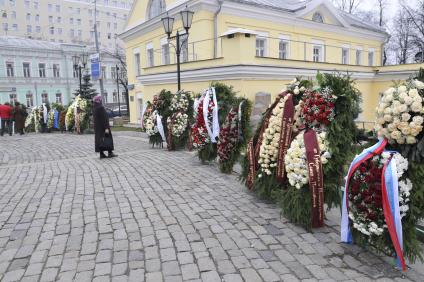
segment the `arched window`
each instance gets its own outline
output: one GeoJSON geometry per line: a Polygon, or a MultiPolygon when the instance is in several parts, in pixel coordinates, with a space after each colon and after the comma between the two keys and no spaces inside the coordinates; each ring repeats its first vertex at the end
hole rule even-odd
{"type": "Polygon", "coordinates": [[[157,16],[165,11],[165,1],[163,0],[150,0],[149,10],[148,17],[149,19],[153,18],[157,16]]]}
{"type": "Polygon", "coordinates": [[[312,20],[315,22],[322,23],[324,22],[323,17],[321,14],[322,13],[316,12],[313,15],[312,20]]]}

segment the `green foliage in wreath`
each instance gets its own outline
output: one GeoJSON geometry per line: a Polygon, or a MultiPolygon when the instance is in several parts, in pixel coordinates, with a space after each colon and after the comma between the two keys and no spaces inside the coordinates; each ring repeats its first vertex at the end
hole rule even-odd
{"type": "MultiPolygon", "coordinates": [[[[236,93],[232,87],[220,82],[212,82],[210,86],[215,88],[218,105],[218,113],[219,125],[222,126],[228,113],[231,109],[232,105],[233,105],[236,98],[236,93]]],[[[209,143],[198,151],[198,156],[202,163],[210,162],[216,159],[217,155],[217,143],[209,143]]]]}
{"type": "MultiPolygon", "coordinates": [[[[182,149],[186,147],[189,139],[189,132],[191,129],[190,125],[194,123],[194,107],[193,109],[194,100],[190,92],[181,92],[174,95],[178,95],[185,94],[188,99],[188,106],[186,114],[188,115],[188,122],[187,127],[183,134],[181,136],[177,137],[173,135],[172,136],[172,150],[182,149]]],[[[175,113],[173,112],[172,111],[171,116],[175,113]]]]}
{"type": "MultiPolygon", "coordinates": [[[[158,99],[156,104],[153,105],[158,114],[161,116],[162,124],[165,134],[166,137],[167,135],[167,122],[166,124],[167,119],[171,114],[172,116],[172,112],[170,109],[173,94],[169,91],[164,89],[158,94],[158,99]]],[[[158,133],[151,136],[149,136],[149,143],[153,146],[161,146],[163,145],[163,141],[161,135],[158,133]]]]}
{"type": "Polygon", "coordinates": [[[241,119],[241,141],[240,138],[238,143],[237,141],[236,147],[232,150],[228,160],[224,162],[219,162],[219,168],[221,172],[226,173],[232,173],[234,165],[239,160],[241,156],[241,152],[246,150],[246,146],[249,141],[251,137],[252,132],[252,128],[250,123],[250,119],[252,110],[252,103],[250,100],[243,98],[236,98],[234,104],[238,109],[238,105],[243,102],[241,109],[242,116],[241,119]]]}
{"type": "MultiPolygon", "coordinates": [[[[324,182],[324,202],[329,210],[334,207],[340,207],[342,195],[341,188],[348,168],[347,163],[352,159],[355,153],[355,148],[353,145],[357,135],[357,128],[354,121],[360,112],[360,92],[354,87],[354,82],[349,75],[331,74],[322,74],[318,73],[317,78],[318,84],[321,89],[328,88],[332,89],[334,95],[338,97],[335,103],[335,108],[336,114],[334,119],[327,128],[327,133],[326,138],[331,156],[327,164],[323,166],[324,182]]],[[[288,188],[280,191],[276,191],[275,195],[285,217],[292,222],[300,225],[310,230],[312,224],[311,219],[311,196],[308,184],[298,190],[288,184],[288,188]]]]}

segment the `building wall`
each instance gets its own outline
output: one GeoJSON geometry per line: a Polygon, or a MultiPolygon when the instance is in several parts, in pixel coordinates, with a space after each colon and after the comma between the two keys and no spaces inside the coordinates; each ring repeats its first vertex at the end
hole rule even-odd
{"type": "MultiPolygon", "coordinates": [[[[94,34],[93,30],[94,22],[94,5],[92,0],[53,0],[49,1],[45,0],[0,0],[0,10],[5,10],[7,18],[0,17],[1,28],[0,35],[13,35],[57,42],[92,44],[94,43],[94,34]]],[[[100,43],[103,47],[114,48],[117,43],[115,35],[120,33],[124,29],[133,0],[97,0],[97,7],[98,11],[97,16],[99,39],[100,43]]]]}
{"type": "MultiPolygon", "coordinates": [[[[36,106],[42,104],[42,94],[47,92],[49,103],[56,102],[56,94],[61,93],[62,104],[68,104],[74,96],[74,92],[79,88],[79,81],[78,76],[74,77],[72,56],[81,54],[88,51],[85,46],[78,45],[56,44],[51,43],[50,49],[44,49],[36,48],[38,40],[22,39],[19,42],[24,45],[36,44],[32,47],[14,46],[0,46],[0,103],[9,102],[11,98],[11,94],[16,96],[18,101],[26,104],[27,94],[33,94],[33,105],[36,106]],[[14,77],[7,77],[6,68],[6,62],[13,62],[14,66],[14,77]],[[38,63],[46,63],[46,78],[39,77],[38,63]],[[22,62],[30,62],[30,77],[24,77],[22,62]],[[60,67],[60,77],[53,77],[53,64],[58,64],[60,67]]],[[[107,95],[106,103],[117,103],[117,88],[116,79],[112,78],[111,69],[120,63],[112,57],[103,54],[102,59],[102,66],[106,67],[106,72],[104,82],[104,88],[107,95]]],[[[99,81],[91,81],[95,89],[100,93],[99,81]]],[[[119,86],[121,102],[125,102],[122,86],[119,86]]],[[[86,72],[90,73],[88,63],[86,72]]]]}
{"type": "MultiPolygon", "coordinates": [[[[254,8],[226,2],[217,18],[217,57],[214,56],[214,14],[217,10],[216,3],[204,0],[202,5],[197,2],[189,8],[195,12],[189,38],[189,62],[181,64],[182,89],[197,93],[208,87],[212,81],[221,81],[233,86],[239,95],[254,100],[256,94],[261,92],[270,93],[274,98],[296,75],[313,78],[319,72],[331,72],[350,73],[363,97],[363,111],[357,120],[373,122],[374,118],[374,110],[378,102],[379,93],[391,85],[393,80],[407,79],[420,65],[381,67],[381,52],[386,35],[380,32],[352,27],[346,28],[340,25],[337,18],[331,14],[331,10],[321,5],[316,9],[324,15],[325,22],[321,24],[310,21],[314,12],[310,11],[300,18],[287,19],[287,15],[282,12],[280,18],[273,15],[267,16],[263,8],[254,8]],[[285,60],[279,59],[279,39],[289,40],[289,55],[285,60]],[[266,38],[266,51],[263,57],[256,56],[256,38],[266,38]],[[313,45],[322,45],[326,52],[320,62],[313,62],[313,45]],[[242,28],[251,32],[238,32],[230,37],[220,35],[234,28],[242,28]],[[342,48],[349,48],[348,63],[342,63],[342,48]],[[374,59],[370,67],[368,60],[368,51],[373,51],[374,59]],[[361,50],[360,65],[356,64],[356,50],[361,50]],[[245,33],[250,33],[250,37],[246,37],[245,33]]],[[[171,64],[163,65],[161,59],[162,54],[161,43],[165,35],[159,18],[147,19],[145,14],[150,1],[137,1],[129,19],[126,31],[120,36],[125,41],[129,83],[135,87],[130,93],[131,122],[138,123],[143,104],[163,89],[177,91],[176,65],[171,59],[171,64]],[[153,46],[155,67],[147,66],[147,46],[153,46]],[[137,70],[135,64],[134,53],[140,53],[141,67],[137,70]]],[[[166,1],[168,11],[171,16],[175,16],[174,31],[181,30],[181,23],[178,12],[183,8],[173,1],[166,1]]],[[[269,10],[270,14],[278,12],[269,10]]]]}

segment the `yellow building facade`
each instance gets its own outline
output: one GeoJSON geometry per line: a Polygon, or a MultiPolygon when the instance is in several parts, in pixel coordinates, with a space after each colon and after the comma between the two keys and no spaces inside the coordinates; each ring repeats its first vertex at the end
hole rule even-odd
{"type": "Polygon", "coordinates": [[[358,120],[368,122],[374,121],[374,110],[378,102],[379,93],[397,80],[405,80],[424,65],[415,64],[398,66],[381,66],[383,49],[388,36],[385,32],[338,10],[328,0],[296,1],[261,0],[138,0],[134,3],[125,31],[119,36],[125,42],[128,76],[130,87],[130,103],[131,123],[139,123],[143,106],[146,101],[151,101],[154,95],[163,89],[177,91],[176,59],[173,45],[176,41],[168,41],[160,18],[168,15],[175,18],[174,30],[184,33],[179,12],[187,8],[195,13],[187,41],[183,46],[181,72],[182,89],[195,92],[199,92],[208,87],[212,81],[220,81],[233,86],[240,96],[247,97],[254,102],[258,94],[269,93],[273,98],[295,77],[314,78],[317,72],[349,72],[363,96],[363,112],[358,120]]]}

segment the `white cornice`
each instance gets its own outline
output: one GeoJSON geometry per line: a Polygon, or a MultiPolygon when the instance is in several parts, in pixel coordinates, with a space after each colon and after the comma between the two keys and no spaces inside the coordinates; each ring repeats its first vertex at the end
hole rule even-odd
{"type": "MultiPolygon", "coordinates": [[[[244,65],[228,65],[226,66],[205,68],[183,71],[181,73],[181,80],[184,82],[194,82],[220,80],[239,80],[243,79],[256,80],[291,80],[296,76],[311,77],[315,77],[317,72],[317,68],[292,68],[272,66],[244,65]]],[[[162,73],[147,75],[142,75],[137,77],[138,82],[145,86],[175,83],[176,77],[176,72],[165,72],[167,73],[162,73]]],[[[353,79],[368,80],[375,78],[375,72],[361,72],[349,71],[353,79]]],[[[325,73],[342,72],[342,69],[322,68],[318,71],[325,73]]]]}

